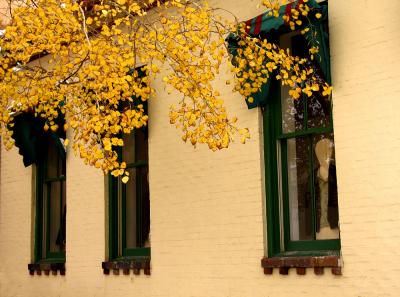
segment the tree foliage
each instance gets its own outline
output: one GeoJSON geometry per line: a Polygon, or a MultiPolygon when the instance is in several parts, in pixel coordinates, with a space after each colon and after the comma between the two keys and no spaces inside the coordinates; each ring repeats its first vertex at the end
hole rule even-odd
{"type": "MultiPolygon", "coordinates": [[[[182,139],[194,145],[204,143],[212,150],[227,148],[237,133],[244,143],[249,136],[249,129],[237,127],[236,117],[229,117],[220,94],[211,84],[217,78],[221,64],[227,62],[228,53],[224,38],[231,32],[237,32],[242,49],[231,67],[234,77],[233,89],[250,98],[272,75],[291,88],[290,94],[295,100],[302,93],[322,92],[329,96],[331,87],[315,76],[306,59],[296,57],[268,41],[246,35],[245,25],[239,23],[233,15],[230,19],[221,19],[218,8],[210,7],[206,1],[171,0],[167,1],[145,0],[10,0],[8,10],[8,23],[0,40],[1,53],[0,82],[0,113],[1,133],[8,149],[13,146],[12,128],[15,115],[30,112],[45,120],[44,129],[53,131],[72,128],[72,147],[86,163],[118,176],[127,174],[124,163],[119,163],[116,151],[118,147],[123,146],[122,133],[128,133],[147,124],[148,117],[144,109],[144,103],[156,92],[152,87],[152,80],[164,69],[166,74],[163,79],[169,88],[179,91],[183,95],[169,111],[170,121],[182,131],[182,139]],[[62,114],[66,116],[65,127],[58,127],[56,119],[62,114]]],[[[286,21],[293,31],[311,11],[305,0],[295,7],[286,21]]],[[[270,9],[270,13],[276,15],[283,0],[263,0],[261,4],[270,9]]],[[[313,48],[311,54],[319,50],[313,48]]]]}

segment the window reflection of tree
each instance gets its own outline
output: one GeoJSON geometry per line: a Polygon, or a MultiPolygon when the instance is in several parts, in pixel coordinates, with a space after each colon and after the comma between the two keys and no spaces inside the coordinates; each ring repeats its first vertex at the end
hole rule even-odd
{"type": "Polygon", "coordinates": [[[329,125],[330,121],[330,106],[331,104],[329,98],[320,96],[313,96],[308,98],[307,107],[307,125],[309,128],[320,127],[324,127],[329,125]]]}

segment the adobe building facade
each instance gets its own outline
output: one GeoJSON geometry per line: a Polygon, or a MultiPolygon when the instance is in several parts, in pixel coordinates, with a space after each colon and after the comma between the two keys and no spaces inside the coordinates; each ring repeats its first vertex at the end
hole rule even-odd
{"type": "MultiPolygon", "coordinates": [[[[265,177],[263,115],[260,108],[248,110],[244,100],[224,83],[231,75],[226,67],[215,82],[222,94],[229,113],[238,117],[241,125],[250,129],[251,139],[245,145],[235,142],[228,150],[213,152],[200,145],[195,148],[183,143],[177,130],[169,123],[168,108],[179,95],[166,93],[161,78],[155,81],[157,95],[149,101],[149,163],[151,254],[151,274],[115,273],[104,274],[102,263],[108,255],[108,195],[106,179],[100,171],[85,165],[69,148],[67,152],[66,194],[67,198],[65,275],[30,274],[26,266],[33,260],[35,200],[35,168],[24,166],[17,148],[7,151],[1,147],[0,200],[0,296],[66,296],[230,297],[285,296],[398,296],[400,289],[400,131],[400,73],[400,17],[400,2],[368,0],[360,1],[330,0],[329,7],[330,51],[333,92],[333,120],[335,141],[340,233],[340,261],[341,275],[332,274],[330,268],[322,269],[323,275],[315,274],[313,268],[305,268],[305,275],[298,274],[296,268],[289,268],[286,275],[274,268],[271,274],[265,274],[260,260],[268,254],[266,185],[269,181],[265,177]]],[[[245,21],[264,12],[256,7],[257,1],[229,1],[211,0],[212,5],[228,9],[245,21]]]]}

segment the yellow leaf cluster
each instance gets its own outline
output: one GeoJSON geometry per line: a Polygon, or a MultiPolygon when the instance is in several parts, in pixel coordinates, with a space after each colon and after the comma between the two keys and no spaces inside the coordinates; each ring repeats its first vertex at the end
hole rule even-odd
{"type": "MultiPolygon", "coordinates": [[[[306,59],[293,56],[288,49],[281,49],[278,45],[271,43],[266,39],[261,39],[247,34],[245,25],[243,23],[235,35],[238,40],[237,55],[233,58],[232,65],[232,71],[235,75],[235,90],[242,94],[250,104],[254,102],[253,94],[259,92],[261,88],[272,76],[276,79],[280,81],[282,85],[286,85],[290,87],[289,94],[295,100],[299,98],[303,92],[309,97],[316,93],[326,96],[330,95],[332,88],[314,71],[313,64],[306,59]]],[[[310,22],[307,16],[312,10],[307,4],[308,0],[300,1],[272,0],[263,0],[262,4],[269,9],[269,14],[278,17],[280,6],[292,2],[290,13],[283,16],[286,23],[294,30],[301,25],[305,25],[304,21],[310,22]]],[[[319,51],[319,47],[312,47],[309,50],[311,61],[319,51]]],[[[308,32],[314,27],[308,25],[301,30],[302,35],[308,32]]],[[[311,38],[316,38],[317,33],[312,31],[311,38]]],[[[317,13],[315,18],[319,18],[323,15],[317,13]]]]}
{"type": "MultiPolygon", "coordinates": [[[[123,176],[123,183],[129,179],[126,164],[118,162],[117,149],[124,145],[122,136],[146,125],[149,117],[145,114],[144,104],[154,93],[151,80],[162,70],[167,71],[163,81],[182,95],[169,112],[170,122],[182,131],[182,139],[195,146],[199,143],[205,143],[212,151],[227,148],[237,134],[243,143],[250,137],[248,129],[237,127],[237,117],[229,117],[221,94],[213,86],[213,82],[218,76],[221,66],[228,57],[225,41],[226,35],[237,28],[238,23],[219,18],[215,8],[210,7],[206,1],[171,0],[167,1],[145,0],[113,0],[94,1],[56,0],[18,1],[18,6],[11,0],[12,13],[10,22],[0,40],[0,130],[7,148],[12,148],[12,126],[15,115],[30,112],[45,120],[43,130],[55,132],[59,129],[71,129],[71,147],[86,163],[116,176],[123,176]],[[62,115],[66,120],[64,127],[59,127],[57,119],[62,115]]],[[[232,68],[235,78],[234,89],[247,97],[258,91],[275,70],[282,83],[292,87],[292,97],[297,98],[302,93],[322,91],[326,95],[330,95],[331,87],[320,82],[306,65],[305,60],[293,57],[286,51],[266,41],[246,36],[242,26],[239,54],[232,68]]],[[[307,4],[292,13],[294,24],[301,19],[293,17],[307,12],[307,4]]],[[[268,6],[267,1],[262,1],[276,15],[280,5],[268,6]]],[[[68,138],[63,144],[68,145],[68,138]]]]}
{"type": "Polygon", "coordinates": [[[284,85],[290,86],[289,95],[294,99],[298,99],[301,93],[305,93],[309,96],[320,91],[319,85],[322,83],[321,78],[316,75],[311,65],[307,63],[307,59],[292,56],[288,50],[281,49],[275,44],[269,43],[266,39],[262,40],[245,35],[244,26],[237,37],[241,40],[238,43],[237,55],[234,57],[232,69],[236,78],[235,89],[244,96],[248,98],[248,102],[252,103],[252,94],[259,92],[263,84],[265,84],[272,75],[284,85]]]}

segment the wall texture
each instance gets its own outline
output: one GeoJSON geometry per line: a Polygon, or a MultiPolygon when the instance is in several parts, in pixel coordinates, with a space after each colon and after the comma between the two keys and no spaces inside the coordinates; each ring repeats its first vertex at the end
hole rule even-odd
{"type": "MultiPolygon", "coordinates": [[[[103,275],[101,264],[106,255],[104,179],[101,173],[85,165],[69,151],[67,162],[67,249],[66,276],[30,276],[26,267],[32,257],[32,168],[24,168],[16,148],[10,152],[1,151],[0,196],[0,296],[114,296],[189,297],[302,296],[398,296],[400,269],[400,201],[400,118],[397,113],[400,108],[400,55],[400,19],[398,15],[400,2],[387,0],[366,0],[360,1],[330,0],[331,57],[334,92],[334,118],[339,196],[341,239],[344,265],[342,276],[334,276],[327,272],[320,277],[309,271],[303,277],[290,270],[287,276],[276,274],[265,276],[259,262],[265,252],[263,206],[263,175],[260,115],[259,110],[247,110],[244,100],[232,92],[224,80],[230,75],[225,69],[217,82],[231,114],[237,114],[242,126],[250,128],[252,138],[245,146],[235,142],[229,150],[214,153],[203,147],[193,148],[180,140],[179,131],[168,123],[168,106],[176,100],[177,94],[165,94],[161,81],[155,82],[159,94],[150,101],[149,150],[151,207],[152,276],[103,275]]],[[[246,21],[262,12],[256,8],[257,0],[213,1],[212,5],[225,7],[246,21]]]]}

